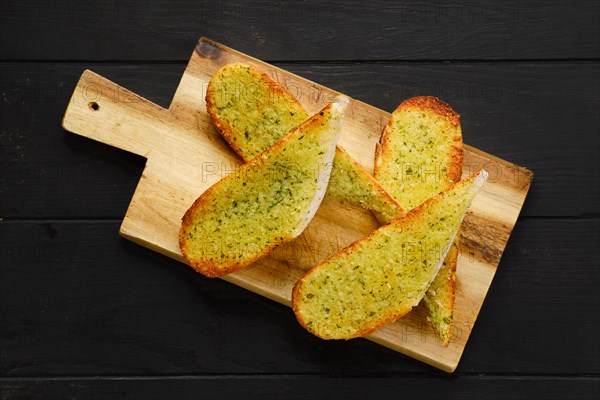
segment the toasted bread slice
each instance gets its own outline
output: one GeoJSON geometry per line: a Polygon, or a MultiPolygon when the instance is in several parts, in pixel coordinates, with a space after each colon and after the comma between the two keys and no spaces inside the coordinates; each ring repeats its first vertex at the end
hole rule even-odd
{"type": "MultiPolygon", "coordinates": [[[[453,111],[449,105],[434,97],[421,96],[406,100],[396,109],[384,130],[376,152],[375,167],[375,176],[386,190],[408,210],[414,207],[460,180],[463,160],[462,137],[459,115],[453,111]]],[[[428,317],[445,347],[450,343],[450,323],[452,319],[454,306],[455,275],[458,253],[458,238],[447,256],[443,266],[433,282],[424,299],[424,303],[430,313],[428,317]]]]}
{"type": "Polygon", "coordinates": [[[344,111],[348,103],[347,97],[339,96],[336,101],[294,129],[275,144],[208,189],[196,200],[183,217],[179,237],[181,251],[191,266],[199,272],[209,277],[221,276],[242,268],[263,257],[278,246],[291,240],[301,233],[313,217],[324,196],[329,179],[337,140],[340,132],[344,111]]]}
{"type": "Polygon", "coordinates": [[[307,272],[295,285],[292,294],[293,309],[300,324],[315,335],[325,339],[349,339],[366,335],[406,314],[420,302],[441,266],[472,200],[488,176],[484,170],[462,181],[377,230],[365,238],[356,242],[328,260],[307,272]]]}
{"type": "Polygon", "coordinates": [[[446,189],[461,179],[463,158],[462,137],[459,115],[451,109],[449,105],[434,97],[420,96],[403,101],[393,113],[391,119],[384,129],[376,151],[374,176],[395,200],[408,210],[412,209],[431,197],[446,189]]]}
{"type": "MultiPolygon", "coordinates": [[[[267,148],[309,117],[308,113],[292,94],[266,74],[244,63],[233,63],[224,66],[214,74],[208,86],[206,97],[207,110],[215,126],[222,136],[243,159],[248,161],[267,148]]],[[[331,180],[327,192],[329,197],[374,211],[379,219],[389,221],[404,211],[399,205],[363,167],[338,146],[335,156],[331,180]]]]}

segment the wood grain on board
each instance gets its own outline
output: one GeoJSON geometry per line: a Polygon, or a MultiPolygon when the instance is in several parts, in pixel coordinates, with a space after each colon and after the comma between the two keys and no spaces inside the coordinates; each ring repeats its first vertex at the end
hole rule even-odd
{"type": "MultiPolygon", "coordinates": [[[[202,39],[194,51],[169,108],[165,109],[144,99],[90,71],[84,72],[74,92],[63,121],[64,129],[142,156],[148,159],[120,230],[121,236],[182,262],[177,239],[181,216],[199,195],[222,177],[236,169],[241,163],[215,131],[205,110],[204,97],[207,83],[216,70],[229,62],[242,61],[252,64],[268,73],[291,91],[310,112],[317,111],[334,97],[336,92],[206,39],[202,39]]],[[[463,247],[457,270],[457,286],[453,339],[448,349],[442,347],[419,310],[375,332],[368,339],[447,371],[452,371],[456,368],[523,203],[532,178],[530,171],[465,145],[465,175],[483,167],[490,172],[490,179],[472,205],[461,230],[463,247]]],[[[375,229],[377,225],[370,213],[326,200],[305,232],[298,238],[252,266],[225,277],[228,281],[289,306],[292,286],[304,271],[375,229]]],[[[374,146],[390,114],[363,103],[353,100],[347,111],[340,144],[357,160],[372,172],[374,146]]]]}

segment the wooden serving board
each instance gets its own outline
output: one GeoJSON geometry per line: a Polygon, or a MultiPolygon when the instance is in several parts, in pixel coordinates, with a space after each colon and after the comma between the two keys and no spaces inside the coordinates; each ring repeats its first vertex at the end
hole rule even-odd
{"type": "MultiPolygon", "coordinates": [[[[169,108],[165,109],[90,71],[83,72],[63,118],[63,128],[69,131],[147,157],[147,162],[120,229],[122,236],[146,247],[183,262],[178,243],[178,233],[181,217],[197,197],[218,180],[238,167],[241,162],[214,129],[205,108],[205,96],[207,84],[214,72],[227,63],[241,61],[251,64],[266,72],[291,91],[310,112],[316,112],[333,99],[336,92],[202,37],[196,46],[169,108]]],[[[523,203],[532,179],[530,171],[465,145],[464,175],[485,167],[490,174],[489,181],[474,201],[461,229],[461,253],[457,269],[455,316],[452,328],[453,337],[448,349],[442,346],[428,323],[423,309],[418,307],[406,316],[368,336],[370,340],[449,372],[456,368],[523,203]]],[[[257,263],[223,278],[230,282],[289,306],[292,286],[305,271],[375,229],[379,225],[370,213],[357,208],[332,202],[326,199],[311,223],[301,236],[257,263]]],[[[347,111],[339,145],[372,172],[375,145],[390,114],[353,99],[347,111]]]]}

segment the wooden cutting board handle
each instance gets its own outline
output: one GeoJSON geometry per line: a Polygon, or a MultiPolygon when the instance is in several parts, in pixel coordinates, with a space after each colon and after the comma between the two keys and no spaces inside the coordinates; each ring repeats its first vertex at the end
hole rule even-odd
{"type": "Polygon", "coordinates": [[[73,93],[62,122],[63,129],[136,154],[147,157],[154,146],[161,143],[161,129],[167,116],[168,111],[144,98],[108,80],[87,69],[82,75],[73,93]]]}

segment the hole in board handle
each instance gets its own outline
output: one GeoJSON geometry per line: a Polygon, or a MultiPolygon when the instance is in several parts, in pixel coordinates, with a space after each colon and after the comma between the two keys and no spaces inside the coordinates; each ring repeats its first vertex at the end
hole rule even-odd
{"type": "Polygon", "coordinates": [[[88,102],[88,107],[93,111],[98,111],[100,107],[97,102],[90,102],[89,104],[88,102]]]}

